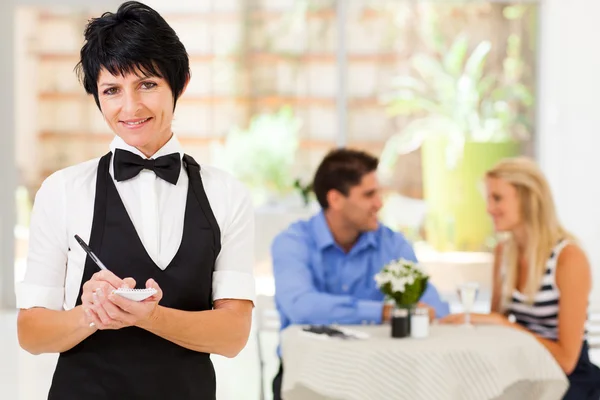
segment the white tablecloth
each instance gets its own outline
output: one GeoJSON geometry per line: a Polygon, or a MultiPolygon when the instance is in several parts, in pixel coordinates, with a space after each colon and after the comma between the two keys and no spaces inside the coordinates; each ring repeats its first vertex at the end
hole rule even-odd
{"type": "Polygon", "coordinates": [[[282,354],[284,369],[282,392],[284,400],[310,399],[371,400],[484,400],[488,399],[519,400],[559,400],[568,388],[568,380],[549,352],[530,335],[507,327],[491,326],[478,326],[474,327],[439,325],[430,326],[430,336],[424,339],[390,338],[390,325],[349,327],[354,330],[367,333],[370,338],[361,340],[346,340],[316,336],[301,331],[300,326],[291,326],[282,333],[282,354]]]}

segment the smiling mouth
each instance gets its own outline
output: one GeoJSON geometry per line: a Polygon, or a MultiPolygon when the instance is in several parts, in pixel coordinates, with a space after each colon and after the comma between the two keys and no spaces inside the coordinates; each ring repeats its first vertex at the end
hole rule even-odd
{"type": "Polygon", "coordinates": [[[124,124],[128,126],[135,126],[140,125],[150,120],[152,118],[150,117],[148,118],[137,121],[130,122],[124,121],[120,121],[124,124]]]}

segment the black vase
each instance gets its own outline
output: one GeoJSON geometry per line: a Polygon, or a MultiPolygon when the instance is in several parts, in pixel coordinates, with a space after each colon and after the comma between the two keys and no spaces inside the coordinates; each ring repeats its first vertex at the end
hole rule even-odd
{"type": "Polygon", "coordinates": [[[405,308],[396,308],[392,311],[391,324],[391,336],[394,338],[402,338],[410,336],[410,314],[409,309],[405,308]]]}

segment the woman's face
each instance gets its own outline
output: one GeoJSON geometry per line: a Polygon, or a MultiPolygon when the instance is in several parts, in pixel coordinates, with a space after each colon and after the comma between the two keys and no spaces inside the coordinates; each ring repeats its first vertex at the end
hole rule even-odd
{"type": "Polygon", "coordinates": [[[157,77],[141,77],[132,73],[124,75],[113,75],[107,70],[103,68],[100,72],[98,80],[98,95],[103,116],[113,132],[120,137],[128,144],[138,149],[148,157],[152,156],[158,150],[169,140],[172,134],[171,128],[173,116],[174,98],[170,87],[164,79],[157,77]]]}
{"type": "Polygon", "coordinates": [[[520,203],[517,191],[514,186],[503,179],[489,177],[486,178],[487,200],[487,211],[492,218],[495,230],[502,232],[515,230],[521,224],[520,209],[520,203]]]}

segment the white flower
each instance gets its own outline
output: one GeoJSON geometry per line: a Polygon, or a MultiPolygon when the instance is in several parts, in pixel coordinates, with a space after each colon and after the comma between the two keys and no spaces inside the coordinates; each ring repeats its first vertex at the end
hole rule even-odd
{"type": "Polygon", "coordinates": [[[388,277],[381,273],[377,273],[374,278],[378,287],[380,287],[387,283],[389,281],[388,277]]]}
{"type": "Polygon", "coordinates": [[[378,287],[381,288],[389,283],[390,287],[389,286],[390,293],[385,293],[391,295],[394,293],[402,293],[406,290],[407,286],[413,285],[416,282],[427,277],[427,275],[419,265],[412,261],[404,259],[399,259],[397,260],[393,260],[384,266],[380,272],[374,277],[378,287]]]}
{"type": "Polygon", "coordinates": [[[404,292],[406,284],[406,279],[402,278],[395,278],[391,280],[392,291],[395,292],[404,292]]]}
{"type": "Polygon", "coordinates": [[[402,265],[397,263],[389,266],[389,271],[396,275],[401,273],[402,271],[402,265]]]}

